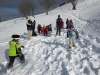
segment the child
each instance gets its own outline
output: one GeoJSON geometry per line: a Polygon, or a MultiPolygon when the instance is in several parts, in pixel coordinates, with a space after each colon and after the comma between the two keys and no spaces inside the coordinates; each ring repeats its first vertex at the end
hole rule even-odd
{"type": "Polygon", "coordinates": [[[48,36],[51,36],[52,30],[52,24],[51,24],[47,26],[48,34],[48,36]]]}
{"type": "Polygon", "coordinates": [[[45,25],[42,27],[42,31],[45,37],[46,35],[47,37],[48,32],[47,31],[47,27],[45,25]]]}
{"type": "Polygon", "coordinates": [[[40,24],[39,23],[37,29],[38,33],[42,33],[42,28],[40,24]]]}
{"type": "Polygon", "coordinates": [[[70,23],[68,17],[66,20],[66,29],[69,29],[70,27],[70,23]]]}
{"type": "Polygon", "coordinates": [[[12,35],[12,38],[14,38],[10,41],[9,41],[8,45],[9,43],[9,48],[8,55],[10,60],[7,66],[7,68],[8,70],[12,68],[13,66],[14,61],[16,57],[19,57],[22,65],[25,61],[25,58],[21,51],[22,50],[20,49],[25,47],[21,45],[20,42],[20,36],[18,35],[12,35]]]}
{"type": "Polygon", "coordinates": [[[75,46],[76,42],[76,35],[74,31],[72,30],[74,29],[72,25],[71,27],[67,32],[67,33],[69,40],[69,49],[70,51],[72,47],[77,47],[75,46]]]}

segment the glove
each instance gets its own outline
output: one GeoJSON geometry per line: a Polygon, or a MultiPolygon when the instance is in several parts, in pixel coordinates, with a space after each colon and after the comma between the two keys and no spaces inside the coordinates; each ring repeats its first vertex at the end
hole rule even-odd
{"type": "Polygon", "coordinates": [[[21,47],[24,48],[23,44],[21,47]]]}
{"type": "Polygon", "coordinates": [[[19,57],[23,56],[22,55],[22,53],[19,53],[19,57]]]}

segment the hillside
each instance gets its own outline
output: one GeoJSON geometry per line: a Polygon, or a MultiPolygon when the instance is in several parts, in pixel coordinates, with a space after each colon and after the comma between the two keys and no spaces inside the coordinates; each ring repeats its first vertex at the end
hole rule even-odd
{"type": "MultiPolygon", "coordinates": [[[[43,34],[39,34],[35,37],[31,37],[33,38],[31,40],[27,40],[27,33],[26,24],[27,20],[22,18],[18,18],[6,21],[0,23],[0,50],[0,75],[5,75],[6,73],[6,66],[9,61],[8,54],[8,49],[9,49],[8,45],[8,41],[12,39],[11,36],[13,34],[19,34],[21,37],[21,44],[25,46],[25,48],[21,50],[25,56],[25,58],[29,61],[28,65],[23,68],[21,66],[19,59],[17,58],[14,63],[14,66],[10,75],[100,75],[100,36],[99,32],[100,28],[100,23],[99,19],[100,19],[99,13],[100,11],[98,10],[100,7],[100,1],[98,0],[84,0],[84,2],[79,1],[79,2],[77,6],[77,10],[71,10],[72,7],[71,4],[67,4],[63,6],[62,7],[62,12],[60,7],[54,9],[49,12],[49,15],[45,15],[45,13],[35,15],[35,17],[36,18],[30,17],[33,21],[35,19],[36,21],[36,25],[41,24],[43,27],[43,24],[47,25],[51,23],[53,28],[52,36],[50,37],[43,36],[43,34]],[[67,18],[72,19],[74,24],[75,28],[77,28],[79,32],[80,38],[81,39],[77,40],[77,45],[76,43],[77,48],[76,49],[72,48],[73,51],[69,52],[68,49],[68,45],[69,41],[67,37],[67,29],[62,29],[61,32],[61,36],[57,36],[55,35],[56,31],[56,19],[59,14],[65,23],[67,18]]],[[[37,27],[35,30],[37,31],[37,27]]],[[[66,23],[65,26],[63,27],[66,27],[66,23]]]]}

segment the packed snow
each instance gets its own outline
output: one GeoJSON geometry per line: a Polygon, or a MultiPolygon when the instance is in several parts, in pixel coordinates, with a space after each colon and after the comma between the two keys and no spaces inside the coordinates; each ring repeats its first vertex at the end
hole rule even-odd
{"type": "MultiPolygon", "coordinates": [[[[100,9],[100,0],[80,0],[77,5],[77,10],[70,10],[72,9],[72,5],[70,4],[62,5],[64,6],[60,7],[54,9],[49,12],[49,15],[45,15],[45,13],[42,13],[34,16],[36,17],[29,17],[33,20],[35,19],[36,21],[36,25],[41,24],[43,27],[43,24],[48,25],[48,24],[52,24],[53,30],[52,35],[51,37],[43,36],[43,34],[38,34],[38,35],[31,38],[31,40],[28,40],[27,37],[27,31],[26,24],[27,20],[22,18],[18,18],[11,20],[5,21],[0,23],[0,75],[6,75],[6,66],[9,61],[8,52],[9,47],[8,46],[8,41],[12,40],[11,35],[14,34],[19,34],[21,37],[21,44],[25,46],[25,48],[21,50],[25,56],[26,60],[29,61],[27,65],[23,68],[21,68],[20,60],[17,58],[14,63],[14,65],[12,71],[10,75],[100,75],[100,9]],[[75,27],[76,28],[78,29],[80,38],[81,39],[77,40],[77,45],[76,43],[77,48],[75,49],[73,48],[71,52],[68,51],[68,47],[69,41],[67,37],[67,29],[65,29],[65,28],[61,30],[61,36],[56,36],[56,20],[58,15],[60,15],[64,22],[65,23],[67,18],[72,19],[75,27]]],[[[63,26],[66,27],[66,24],[63,26]]],[[[37,27],[35,30],[37,31],[37,27]]]]}

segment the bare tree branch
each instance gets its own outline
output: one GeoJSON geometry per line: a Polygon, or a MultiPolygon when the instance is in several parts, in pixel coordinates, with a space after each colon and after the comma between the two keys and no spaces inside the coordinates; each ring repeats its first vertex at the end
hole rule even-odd
{"type": "Polygon", "coordinates": [[[46,15],[48,15],[49,10],[51,6],[55,3],[56,0],[39,0],[39,3],[43,6],[46,11],[46,15]]]}
{"type": "Polygon", "coordinates": [[[63,0],[67,3],[71,2],[72,6],[73,6],[72,10],[76,10],[76,7],[78,0],[63,0]]]}
{"type": "Polygon", "coordinates": [[[33,14],[35,7],[32,0],[22,0],[19,6],[19,8],[18,8],[20,13],[27,19],[28,19],[28,15],[31,15],[31,11],[33,14]]]}

